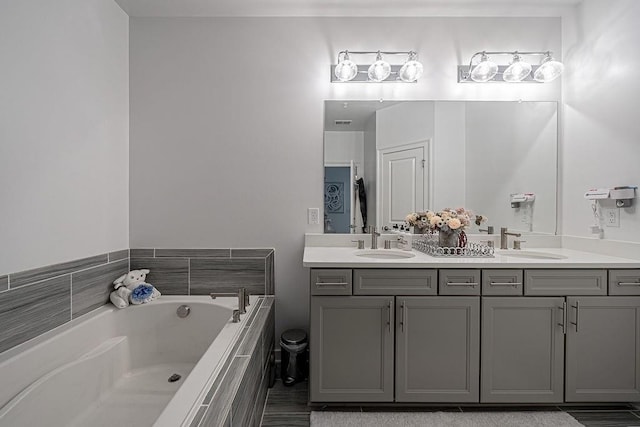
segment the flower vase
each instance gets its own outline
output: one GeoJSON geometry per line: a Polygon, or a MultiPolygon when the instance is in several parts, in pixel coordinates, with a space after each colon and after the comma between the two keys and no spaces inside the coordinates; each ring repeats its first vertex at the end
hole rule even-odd
{"type": "Polygon", "coordinates": [[[414,226],[413,229],[413,234],[424,234],[424,230],[423,230],[416,226],[414,226]]]}
{"type": "Polygon", "coordinates": [[[460,230],[450,230],[446,231],[440,230],[438,236],[438,243],[440,247],[445,247],[454,248],[459,246],[460,230]]]}

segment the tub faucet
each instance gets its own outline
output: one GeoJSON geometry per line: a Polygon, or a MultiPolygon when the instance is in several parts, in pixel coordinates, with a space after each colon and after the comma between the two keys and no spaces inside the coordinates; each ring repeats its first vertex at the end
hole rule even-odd
{"type": "Polygon", "coordinates": [[[213,300],[219,297],[238,297],[238,310],[239,314],[246,314],[246,306],[249,305],[249,294],[247,293],[245,288],[240,288],[237,293],[211,293],[210,296],[213,300]]]}
{"type": "Polygon", "coordinates": [[[501,227],[500,232],[501,230],[500,237],[501,235],[500,243],[501,241],[500,248],[501,249],[508,249],[508,237],[506,236],[511,236],[520,237],[522,233],[514,233],[508,232],[508,231],[507,227],[501,227]]]}
{"type": "Polygon", "coordinates": [[[371,249],[377,249],[377,239],[380,235],[380,233],[376,232],[376,230],[375,226],[369,226],[369,233],[371,233],[371,249]]]}

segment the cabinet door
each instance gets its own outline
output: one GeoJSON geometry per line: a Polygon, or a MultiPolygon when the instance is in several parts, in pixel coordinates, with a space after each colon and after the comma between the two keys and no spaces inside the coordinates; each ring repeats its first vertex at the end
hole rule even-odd
{"type": "Polygon", "coordinates": [[[480,327],[479,309],[480,297],[396,297],[396,402],[479,402],[479,337],[480,327]]]}
{"type": "Polygon", "coordinates": [[[310,384],[310,401],[315,402],[393,402],[394,302],[393,297],[337,297],[321,296],[311,298],[310,363],[311,367],[310,384]]]}
{"type": "Polygon", "coordinates": [[[563,401],[563,371],[564,355],[563,308],[564,298],[558,297],[541,298],[537,297],[484,297],[482,301],[481,402],[504,403],[558,403],[563,401]]]}
{"type": "Polygon", "coordinates": [[[566,401],[571,402],[601,402],[610,401],[621,402],[640,401],[640,297],[570,297],[568,301],[569,328],[567,332],[566,381],[566,401]]]}

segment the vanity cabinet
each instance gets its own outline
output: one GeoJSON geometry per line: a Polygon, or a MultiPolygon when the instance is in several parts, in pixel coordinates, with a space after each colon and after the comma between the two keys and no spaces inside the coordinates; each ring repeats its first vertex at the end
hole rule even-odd
{"type": "Polygon", "coordinates": [[[393,380],[394,333],[394,297],[334,296],[312,296],[311,301],[310,365],[310,400],[318,402],[392,402],[394,389],[393,380]]]}
{"type": "Polygon", "coordinates": [[[559,403],[563,401],[564,333],[563,330],[565,298],[557,297],[547,298],[543,297],[482,297],[482,311],[481,402],[486,403],[559,403]]]}
{"type": "Polygon", "coordinates": [[[395,402],[479,402],[480,297],[396,297],[396,350],[395,373],[396,383],[395,402]]]}
{"type": "Polygon", "coordinates": [[[364,269],[312,269],[310,347],[311,355],[310,398],[311,402],[349,402],[496,403],[640,402],[640,296],[634,296],[640,286],[640,269],[615,270],[597,269],[436,269],[368,268],[364,269]]]}
{"type": "MultiPolygon", "coordinates": [[[[480,301],[480,297],[436,297],[438,282],[438,272],[434,269],[353,269],[353,281],[346,277],[344,270],[335,271],[315,269],[311,271],[312,287],[311,308],[311,370],[310,393],[311,401],[320,402],[479,402],[480,301]],[[316,296],[320,278],[326,278],[329,283],[353,283],[353,296],[344,297],[344,287],[320,284],[324,296],[316,296]]],[[[480,270],[465,270],[464,277],[452,273],[451,280],[471,280],[474,284],[469,288],[479,290],[480,270]]]]}
{"type": "Polygon", "coordinates": [[[619,402],[640,401],[640,297],[569,297],[567,300],[569,321],[566,338],[566,402],[619,402]]]}

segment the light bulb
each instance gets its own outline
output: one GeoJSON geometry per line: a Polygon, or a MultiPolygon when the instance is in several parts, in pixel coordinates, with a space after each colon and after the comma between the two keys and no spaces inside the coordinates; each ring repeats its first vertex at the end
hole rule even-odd
{"type": "Polygon", "coordinates": [[[376,61],[370,66],[368,70],[368,74],[369,80],[376,82],[381,82],[388,78],[391,72],[391,67],[389,63],[383,60],[380,52],[378,50],[376,61]]]}
{"type": "Polygon", "coordinates": [[[560,62],[553,59],[548,52],[548,54],[543,60],[541,65],[535,72],[533,77],[536,81],[545,83],[550,82],[554,80],[561,75],[564,70],[564,65],[560,62]]]}
{"type": "Polygon", "coordinates": [[[415,52],[410,52],[408,60],[405,63],[400,69],[398,73],[398,77],[405,82],[414,82],[422,76],[423,72],[423,65],[418,61],[417,61],[415,52]]]}
{"type": "Polygon", "coordinates": [[[521,60],[520,56],[517,53],[513,55],[513,60],[511,64],[503,73],[503,80],[506,82],[519,82],[525,79],[531,72],[532,68],[530,64],[521,60]]]}
{"type": "Polygon", "coordinates": [[[335,68],[334,73],[337,79],[341,81],[349,81],[356,77],[358,70],[356,64],[349,59],[349,56],[346,50],[343,59],[337,64],[335,68]]]}
{"type": "Polygon", "coordinates": [[[481,61],[472,69],[470,73],[470,77],[473,81],[482,83],[491,80],[497,74],[498,70],[498,66],[494,62],[490,61],[486,54],[482,54],[481,61]]]}

